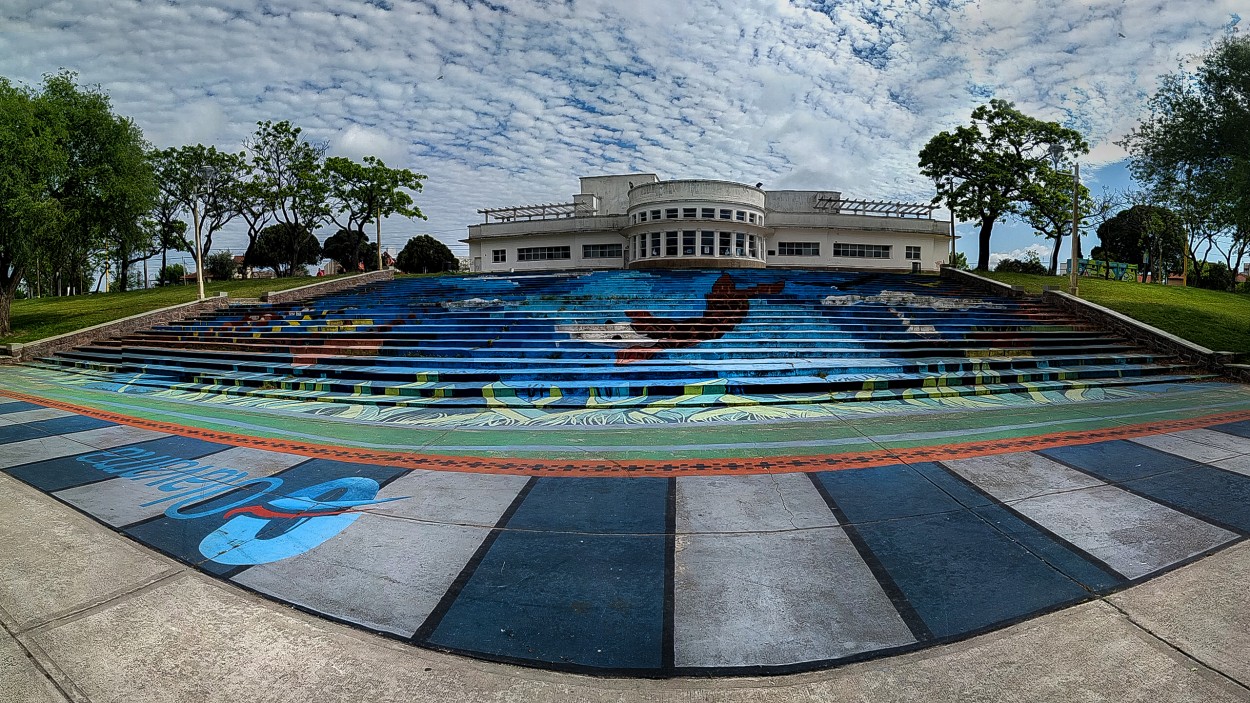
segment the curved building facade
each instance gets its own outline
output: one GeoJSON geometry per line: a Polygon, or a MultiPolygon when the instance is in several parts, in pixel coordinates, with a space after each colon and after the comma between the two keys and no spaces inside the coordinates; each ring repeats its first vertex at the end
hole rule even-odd
{"type": "Polygon", "coordinates": [[[483,209],[484,223],[469,226],[468,242],[472,271],[507,271],[618,268],[742,268],[789,267],[915,271],[936,271],[947,259],[951,243],[950,222],[932,219],[932,205],[882,201],[847,200],[834,191],[766,191],[757,186],[717,180],[659,180],[655,174],[627,174],[581,178],[581,191],[570,202],[483,209]]]}

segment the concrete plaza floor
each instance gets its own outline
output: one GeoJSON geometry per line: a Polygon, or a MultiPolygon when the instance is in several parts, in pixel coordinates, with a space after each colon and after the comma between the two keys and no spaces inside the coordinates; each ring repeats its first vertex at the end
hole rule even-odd
{"type": "Polygon", "coordinates": [[[0,701],[366,700],[839,700],[1250,701],[1250,600],[1242,586],[1250,575],[1250,389],[1229,384],[1190,384],[1108,399],[903,412],[795,423],[719,424],[594,432],[438,432],[405,455],[412,432],[191,404],[149,403],[120,407],[106,396],[22,381],[19,371],[0,382],[0,588],[0,701]],[[310,523],[331,530],[290,555],[273,553],[281,538],[310,523]],[[273,487],[263,500],[234,501],[243,480],[273,487]],[[432,557],[415,566],[394,567],[414,540],[432,557]],[[658,592],[620,581],[621,564],[658,584],[658,592]],[[369,475],[377,500],[347,500],[369,475]],[[468,651],[491,662],[432,650],[468,651]],[[226,471],[217,489],[203,476],[226,471]],[[189,496],[164,513],[171,495],[189,496]],[[604,652],[574,650],[592,641],[604,652]]]}
{"type": "Polygon", "coordinates": [[[284,607],[207,576],[146,549],[12,478],[0,476],[0,610],[0,698],[13,702],[74,701],[141,703],[160,701],[956,701],[1250,701],[1250,601],[1244,586],[1250,578],[1250,546],[1244,543],[1127,590],[961,642],[809,674],[762,678],[645,680],[589,677],[496,664],[414,648],[284,607]]]}

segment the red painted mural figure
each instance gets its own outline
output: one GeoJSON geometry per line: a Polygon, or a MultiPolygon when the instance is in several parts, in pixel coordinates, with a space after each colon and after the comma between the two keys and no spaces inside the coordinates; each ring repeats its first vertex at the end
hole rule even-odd
{"type": "Polygon", "coordinates": [[[739,290],[733,280],[726,272],[718,278],[705,298],[706,308],[702,316],[678,319],[657,317],[647,311],[626,311],[633,331],[652,340],[651,344],[618,350],[617,364],[650,359],[665,349],[688,347],[707,341],[718,339],[734,329],[748,315],[751,297],[781,293],[785,282],[762,284],[739,290]]]}

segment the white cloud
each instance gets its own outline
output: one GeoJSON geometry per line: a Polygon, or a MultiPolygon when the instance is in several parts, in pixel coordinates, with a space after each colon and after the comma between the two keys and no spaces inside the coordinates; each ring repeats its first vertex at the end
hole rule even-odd
{"type": "MultiPolygon", "coordinates": [[[[152,3],[135,0],[9,0],[0,11],[0,75],[30,83],[62,67],[80,72],[82,82],[104,86],[119,112],[133,117],[157,146],[204,142],[235,151],[259,120],[289,120],[348,157],[373,155],[430,176],[418,201],[430,221],[386,223],[384,239],[430,232],[456,246],[481,207],[567,199],[576,189],[576,176],[631,170],[652,171],[671,178],[722,178],[789,188],[829,188],[857,197],[929,200],[933,189],[916,171],[917,151],[933,133],[965,121],[972,108],[992,96],[1014,100],[1026,112],[1082,128],[1094,147],[1091,166],[1123,157],[1115,142],[1134,124],[1159,75],[1224,31],[1239,3],[1229,0],[1111,3],[932,0],[634,0],[524,0],[497,4],[461,1],[215,0],[152,3]]],[[[240,234],[227,232],[218,241],[238,249],[240,234]]]]}
{"type": "Polygon", "coordinates": [[[1020,261],[1027,259],[1030,254],[1036,254],[1038,258],[1044,265],[1048,266],[1053,247],[1049,244],[1037,243],[1003,252],[993,252],[989,255],[991,271],[1003,260],[1012,259],[1020,261]]]}

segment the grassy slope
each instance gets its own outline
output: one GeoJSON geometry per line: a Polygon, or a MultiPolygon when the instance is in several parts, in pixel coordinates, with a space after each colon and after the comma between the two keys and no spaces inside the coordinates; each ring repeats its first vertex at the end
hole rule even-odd
{"type": "MultiPolygon", "coordinates": [[[[1082,277],[1079,284],[1081,297],[1211,349],[1250,354],[1250,296],[1195,288],[1133,283],[1082,277]]],[[[1067,291],[1068,278],[1022,274],[990,273],[983,275],[1039,294],[1047,286],[1067,291]]]]}
{"type": "MultiPolygon", "coordinates": [[[[116,293],[96,294],[14,301],[12,308],[12,335],[0,338],[0,343],[28,342],[65,333],[141,313],[195,300],[197,289],[195,285],[165,287],[116,293]]],[[[224,282],[205,282],[206,294],[212,296],[221,291],[227,291],[232,299],[254,298],[265,292],[297,287],[326,280],[322,278],[301,277],[295,278],[239,280],[224,282]]]]}

